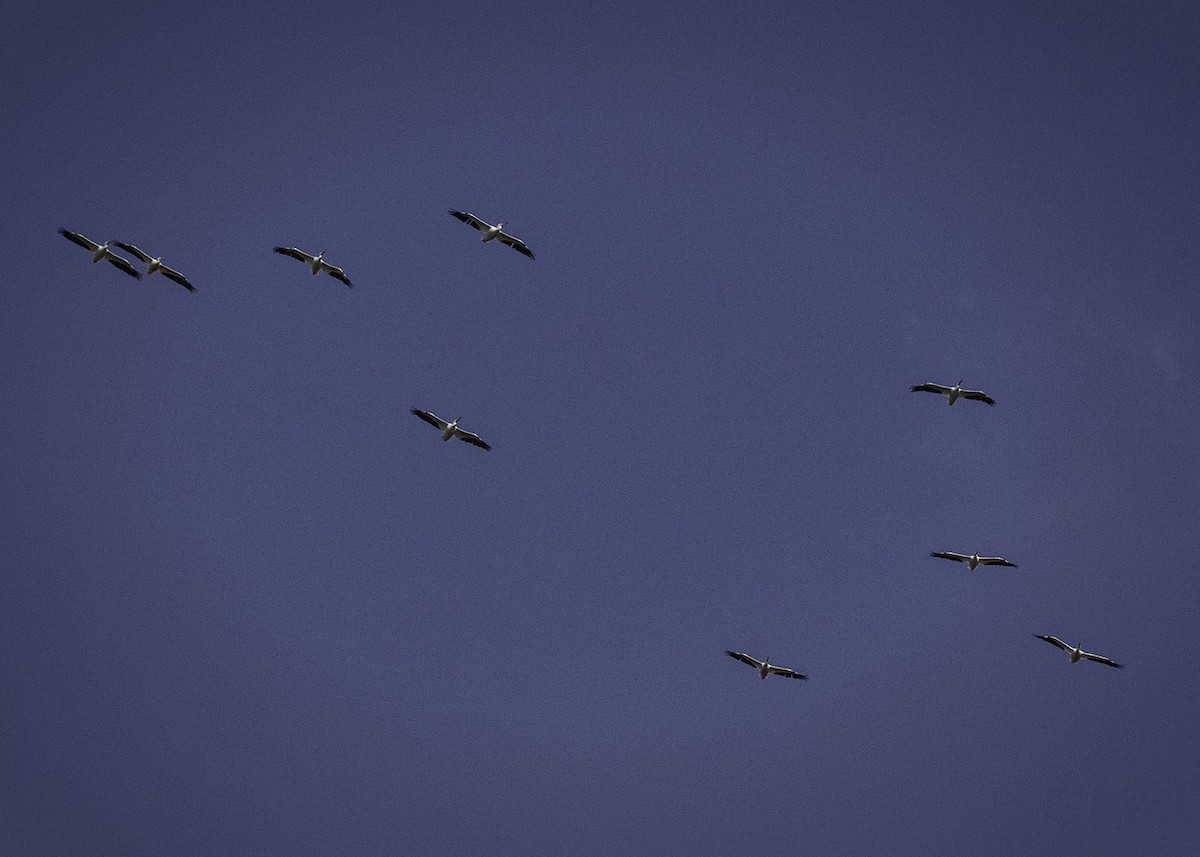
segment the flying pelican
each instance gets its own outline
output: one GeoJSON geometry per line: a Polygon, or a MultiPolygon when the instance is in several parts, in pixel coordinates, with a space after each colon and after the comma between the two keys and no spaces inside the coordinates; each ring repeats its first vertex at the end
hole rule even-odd
{"type": "Polygon", "coordinates": [[[454,437],[477,446],[486,450],[490,450],[491,446],[482,440],[478,435],[464,430],[458,427],[459,418],[451,422],[445,421],[433,414],[416,408],[411,408],[411,413],[439,429],[443,433],[442,440],[447,441],[454,437]]]}
{"type": "Polygon", "coordinates": [[[524,242],[502,231],[504,222],[497,223],[494,227],[471,213],[454,210],[449,210],[450,214],[465,223],[484,233],[482,241],[486,242],[496,239],[522,253],[532,259],[536,258],[533,253],[524,242]]]}
{"type": "Polygon", "coordinates": [[[58,232],[68,239],[92,252],[93,256],[93,263],[103,260],[107,260],[117,268],[139,280],[142,278],[142,274],[136,270],[129,261],[111,252],[108,248],[112,241],[99,244],[92,241],[81,234],[73,232],[60,227],[58,232]]]}
{"type": "Polygon", "coordinates": [[[342,269],[331,265],[323,260],[324,250],[316,256],[311,256],[296,248],[276,246],[274,252],[292,257],[309,265],[313,275],[325,271],[335,278],[352,288],[353,284],[347,277],[342,269]]]}
{"type": "Polygon", "coordinates": [[[190,283],[184,275],[177,271],[164,265],[161,257],[154,258],[145,253],[135,246],[130,244],[118,241],[112,241],[120,248],[132,254],[148,265],[147,275],[151,275],[159,271],[166,277],[183,286],[191,292],[196,292],[196,288],[190,283]]]}
{"type": "Polygon", "coordinates": [[[988,557],[980,556],[977,551],[971,555],[966,555],[953,552],[931,552],[930,556],[967,563],[972,571],[979,565],[992,565],[1012,567],[1016,569],[1017,565],[1001,557],[988,557]]]}
{"type": "Polygon", "coordinates": [[[910,387],[912,392],[920,391],[940,394],[948,396],[948,403],[951,407],[959,398],[971,399],[984,402],[994,407],[995,401],[983,392],[976,390],[965,390],[961,388],[962,379],[953,387],[947,387],[932,383],[927,383],[910,387]]]}
{"type": "Polygon", "coordinates": [[[794,679],[807,680],[808,676],[787,668],[769,664],[769,658],[761,662],[744,653],[725,650],[727,655],[755,668],[760,673],[760,678],[765,679],[771,673],[794,679]]]}
{"type": "Polygon", "coordinates": [[[1118,668],[1124,668],[1123,665],[1117,663],[1108,658],[1081,650],[1079,647],[1074,647],[1067,644],[1055,636],[1035,635],[1035,637],[1050,643],[1066,651],[1070,654],[1070,662],[1075,663],[1082,659],[1086,659],[1094,661],[1118,668]]]}

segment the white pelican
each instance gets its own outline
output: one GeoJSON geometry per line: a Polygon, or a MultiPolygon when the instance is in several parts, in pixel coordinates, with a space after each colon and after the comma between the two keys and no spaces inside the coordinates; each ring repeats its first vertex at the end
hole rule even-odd
{"type": "Polygon", "coordinates": [[[1035,637],[1050,643],[1066,651],[1070,654],[1070,662],[1075,663],[1082,659],[1086,659],[1094,661],[1118,668],[1124,668],[1123,665],[1117,663],[1108,658],[1081,650],[1079,647],[1074,647],[1067,644],[1055,636],[1035,635],[1035,637]]]}
{"type": "Polygon", "coordinates": [[[995,401],[983,392],[976,390],[965,390],[961,388],[962,379],[953,387],[947,387],[932,383],[927,383],[910,387],[912,392],[922,391],[948,396],[948,403],[951,407],[959,398],[971,399],[984,402],[994,407],[995,401]]]}
{"type": "Polygon", "coordinates": [[[196,288],[190,283],[184,275],[177,271],[164,265],[161,257],[154,258],[145,253],[135,246],[130,244],[118,241],[112,241],[120,248],[132,254],[148,265],[147,275],[151,275],[157,272],[183,286],[191,292],[196,292],[196,288]]]}
{"type": "Polygon", "coordinates": [[[442,440],[447,441],[454,437],[477,446],[486,450],[490,450],[491,446],[482,440],[478,435],[464,430],[458,427],[459,418],[451,422],[445,421],[433,414],[416,408],[411,408],[411,413],[439,429],[443,433],[442,440]]]}
{"type": "Polygon", "coordinates": [[[769,673],[773,673],[785,677],[803,680],[807,680],[808,676],[787,668],[769,664],[769,658],[761,662],[744,653],[726,650],[726,654],[758,670],[761,679],[765,679],[769,673]]]}
{"type": "Polygon", "coordinates": [[[68,239],[92,252],[93,256],[93,263],[103,260],[107,260],[117,268],[139,280],[143,277],[129,261],[111,252],[108,248],[111,241],[100,244],[95,243],[81,234],[73,232],[60,227],[58,232],[68,239]]]}
{"type": "Polygon", "coordinates": [[[311,256],[296,248],[276,246],[274,252],[292,257],[309,265],[314,276],[323,271],[328,273],[352,289],[353,285],[342,269],[331,265],[323,260],[324,250],[316,256],[311,256]]]}
{"type": "Polygon", "coordinates": [[[931,552],[930,556],[967,563],[972,572],[980,565],[991,565],[1012,567],[1016,569],[1017,565],[1001,557],[990,557],[980,556],[978,552],[968,555],[952,552],[931,552]]]}
{"type": "Polygon", "coordinates": [[[504,222],[497,223],[494,227],[471,213],[454,210],[448,211],[452,216],[484,233],[482,241],[486,242],[496,239],[522,253],[532,259],[536,257],[524,242],[502,231],[504,222]]]}

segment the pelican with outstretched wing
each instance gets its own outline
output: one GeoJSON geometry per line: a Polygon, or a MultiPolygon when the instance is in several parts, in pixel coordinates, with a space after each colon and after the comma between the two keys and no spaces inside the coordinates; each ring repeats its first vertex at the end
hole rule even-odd
{"type": "Polygon", "coordinates": [[[761,679],[765,679],[770,673],[794,679],[807,680],[808,676],[797,672],[792,669],[770,664],[769,659],[760,661],[744,653],[726,650],[727,655],[755,668],[759,673],[761,679]]]}
{"type": "Polygon", "coordinates": [[[1001,557],[994,557],[980,556],[978,552],[968,555],[947,551],[945,552],[931,552],[930,556],[966,563],[973,572],[979,565],[990,565],[1012,567],[1016,569],[1017,565],[1001,557]]]}
{"type": "Polygon", "coordinates": [[[410,409],[411,413],[439,429],[442,433],[442,441],[448,441],[453,438],[457,438],[486,450],[491,450],[491,446],[482,440],[479,436],[458,427],[458,423],[461,418],[448,422],[429,412],[414,408],[410,409]]]}
{"type": "Polygon", "coordinates": [[[196,288],[191,284],[183,274],[163,264],[163,257],[152,257],[134,245],[114,240],[112,243],[135,256],[141,261],[147,265],[147,275],[152,275],[157,272],[183,286],[191,292],[197,292],[196,288]]]}
{"type": "Polygon", "coordinates": [[[1035,635],[1036,638],[1046,641],[1069,653],[1071,664],[1075,663],[1082,659],[1086,659],[1117,668],[1124,668],[1122,664],[1117,663],[1106,657],[1087,652],[1078,647],[1069,645],[1055,636],[1035,635]]]}
{"type": "Polygon", "coordinates": [[[502,230],[504,222],[500,222],[494,226],[468,212],[449,210],[450,214],[465,223],[484,233],[481,242],[487,242],[495,239],[525,255],[531,259],[535,258],[533,253],[525,243],[502,230]]]}
{"type": "Polygon", "coordinates": [[[342,269],[334,266],[324,261],[324,249],[316,256],[310,255],[296,248],[276,246],[274,252],[294,258],[309,265],[314,276],[323,271],[353,289],[353,284],[348,278],[342,269]]]}
{"type": "Polygon", "coordinates": [[[73,232],[60,227],[58,232],[69,240],[86,249],[92,253],[92,259],[93,263],[106,260],[119,269],[133,277],[140,280],[143,276],[128,260],[115,254],[107,248],[114,242],[109,241],[102,244],[98,244],[79,233],[73,232]]]}
{"type": "Polygon", "coordinates": [[[910,391],[915,392],[920,391],[934,393],[947,396],[949,405],[953,406],[959,398],[981,401],[991,406],[996,404],[994,400],[983,392],[976,390],[965,390],[961,387],[962,379],[955,386],[949,387],[932,383],[928,383],[912,386],[910,391]]]}

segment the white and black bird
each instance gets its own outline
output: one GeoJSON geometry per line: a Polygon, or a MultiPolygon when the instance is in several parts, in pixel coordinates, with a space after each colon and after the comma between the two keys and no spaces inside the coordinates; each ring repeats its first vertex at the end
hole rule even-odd
{"type": "Polygon", "coordinates": [[[1046,641],[1069,653],[1071,663],[1075,663],[1082,659],[1086,659],[1108,665],[1117,668],[1124,668],[1123,665],[1117,663],[1106,657],[1087,652],[1078,647],[1069,645],[1057,637],[1034,634],[1036,638],[1046,641]]]}
{"type": "Polygon", "coordinates": [[[135,256],[141,261],[147,265],[147,275],[152,275],[157,272],[183,286],[191,292],[197,292],[196,288],[191,284],[183,274],[163,264],[163,257],[152,257],[134,245],[114,240],[112,243],[135,256]]]}
{"type": "Polygon", "coordinates": [[[502,230],[504,222],[500,222],[494,226],[468,212],[449,210],[450,214],[465,223],[484,233],[481,242],[487,242],[495,239],[525,255],[531,259],[535,258],[533,253],[525,243],[502,230]]]}
{"type": "Polygon", "coordinates": [[[86,249],[92,253],[92,259],[93,263],[106,260],[119,269],[133,277],[140,280],[143,276],[128,260],[115,254],[108,249],[112,241],[99,244],[78,233],[70,231],[60,227],[58,232],[69,240],[86,249]]]}
{"type": "Polygon", "coordinates": [[[453,421],[448,422],[429,412],[413,407],[410,412],[439,429],[442,433],[442,441],[448,441],[453,438],[457,438],[486,450],[491,450],[491,446],[485,442],[477,435],[459,428],[458,423],[461,418],[457,418],[453,421]]]}
{"type": "Polygon", "coordinates": [[[807,680],[808,676],[797,672],[792,669],[770,664],[769,659],[760,661],[744,653],[726,650],[727,655],[755,668],[759,673],[761,679],[765,679],[770,673],[794,679],[807,680]]]}
{"type": "Polygon", "coordinates": [[[294,258],[309,265],[314,276],[323,271],[353,289],[353,284],[348,278],[343,270],[324,261],[324,249],[315,257],[293,247],[275,246],[274,252],[294,258]]]}
{"type": "Polygon", "coordinates": [[[991,565],[1017,568],[1016,564],[1001,557],[980,556],[978,552],[968,555],[948,551],[944,552],[931,552],[930,556],[966,563],[972,571],[981,565],[991,565]]]}
{"type": "Polygon", "coordinates": [[[949,405],[953,406],[959,398],[981,401],[991,406],[996,404],[994,400],[983,392],[976,390],[965,390],[961,388],[962,380],[960,379],[959,383],[952,387],[931,383],[916,385],[911,387],[911,392],[929,392],[947,396],[949,405]]]}

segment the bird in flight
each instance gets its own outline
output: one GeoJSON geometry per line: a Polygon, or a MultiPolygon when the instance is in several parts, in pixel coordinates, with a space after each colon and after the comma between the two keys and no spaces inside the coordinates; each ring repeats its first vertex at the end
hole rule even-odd
{"type": "Polygon", "coordinates": [[[967,563],[972,572],[978,565],[991,565],[1011,567],[1015,568],[1017,565],[1001,557],[988,557],[980,556],[978,552],[968,555],[952,552],[931,552],[930,556],[967,563]]]}
{"type": "Polygon", "coordinates": [[[504,222],[492,225],[470,213],[450,209],[450,214],[465,223],[484,233],[481,242],[487,242],[495,239],[525,255],[531,259],[535,258],[533,253],[525,243],[511,235],[502,231],[504,222]]]}
{"type": "Polygon", "coordinates": [[[464,430],[458,427],[459,417],[450,423],[429,412],[414,408],[410,409],[411,413],[439,429],[442,433],[442,441],[448,441],[453,438],[457,438],[486,450],[491,450],[491,446],[482,440],[478,435],[464,430]]]}
{"type": "Polygon", "coordinates": [[[163,264],[162,257],[152,257],[134,245],[118,241],[112,241],[115,245],[132,254],[148,266],[147,274],[152,275],[157,272],[183,286],[191,292],[197,292],[196,288],[191,284],[183,274],[163,264]]]}
{"type": "Polygon", "coordinates": [[[69,240],[90,251],[93,255],[93,263],[106,260],[119,269],[133,277],[140,280],[142,276],[128,260],[111,252],[108,248],[112,241],[101,244],[92,241],[81,234],[67,230],[60,227],[58,232],[69,240]]]}
{"type": "Polygon", "coordinates": [[[770,664],[768,659],[761,662],[754,658],[744,653],[726,650],[726,654],[758,670],[761,679],[765,679],[770,673],[794,679],[807,680],[808,676],[797,672],[792,669],[770,664]]]}
{"type": "Polygon", "coordinates": [[[1070,653],[1070,663],[1075,663],[1082,659],[1094,661],[1114,667],[1124,669],[1123,665],[1117,663],[1106,657],[1083,651],[1078,647],[1071,646],[1057,637],[1034,634],[1036,638],[1046,641],[1070,653]]]}
{"type": "Polygon", "coordinates": [[[295,258],[309,265],[314,276],[323,271],[329,274],[349,287],[353,288],[353,284],[347,277],[342,269],[331,265],[323,260],[324,250],[316,256],[312,256],[296,248],[276,246],[274,252],[295,258]]]}
{"type": "Polygon", "coordinates": [[[962,379],[955,386],[949,387],[932,383],[928,383],[912,386],[910,391],[915,392],[920,391],[934,393],[947,396],[949,405],[953,406],[959,398],[969,399],[981,401],[991,406],[996,404],[994,400],[983,392],[976,390],[965,390],[961,387],[962,379]]]}

